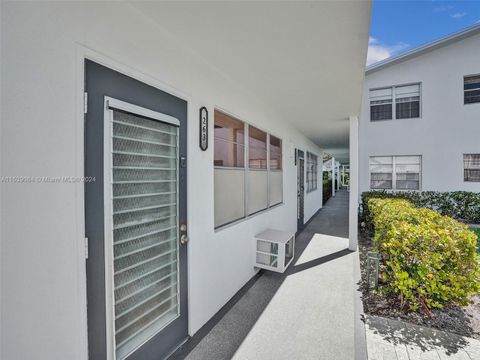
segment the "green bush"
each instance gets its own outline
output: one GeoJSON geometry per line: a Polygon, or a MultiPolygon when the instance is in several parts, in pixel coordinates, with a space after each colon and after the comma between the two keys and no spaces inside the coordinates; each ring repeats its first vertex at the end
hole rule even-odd
{"type": "Polygon", "coordinates": [[[414,310],[421,308],[428,312],[433,308],[442,308],[447,304],[467,305],[469,301],[469,296],[480,292],[480,267],[476,250],[476,235],[465,225],[453,219],[426,208],[417,209],[410,202],[400,199],[369,199],[368,208],[374,224],[374,248],[381,254],[382,260],[381,273],[382,289],[397,295],[402,305],[414,310]]]}
{"type": "Polygon", "coordinates": [[[421,192],[413,191],[399,191],[395,192],[385,191],[371,191],[362,193],[360,219],[364,224],[366,230],[372,230],[372,219],[367,205],[370,198],[390,198],[405,199],[411,202],[414,206],[428,208],[436,211],[443,215],[449,216],[457,220],[468,223],[480,223],[480,193],[460,191],[454,192],[443,192],[425,191],[421,192]]]}
{"type": "Polygon", "coordinates": [[[477,236],[477,253],[479,253],[480,255],[480,228],[478,227],[472,227],[470,228],[477,236]]]}
{"type": "Polygon", "coordinates": [[[326,179],[324,177],[323,181],[323,185],[322,187],[323,193],[323,204],[325,204],[328,199],[332,196],[332,180],[326,179]]]}

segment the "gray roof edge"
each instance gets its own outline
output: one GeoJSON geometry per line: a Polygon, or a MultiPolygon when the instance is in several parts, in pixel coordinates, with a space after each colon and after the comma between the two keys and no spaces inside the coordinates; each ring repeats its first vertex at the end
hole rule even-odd
{"type": "Polygon", "coordinates": [[[380,70],[386,67],[406,61],[410,59],[435,50],[480,33],[480,24],[476,24],[474,25],[443,37],[426,44],[413,49],[404,53],[375,63],[367,67],[366,71],[366,75],[380,70]]]}

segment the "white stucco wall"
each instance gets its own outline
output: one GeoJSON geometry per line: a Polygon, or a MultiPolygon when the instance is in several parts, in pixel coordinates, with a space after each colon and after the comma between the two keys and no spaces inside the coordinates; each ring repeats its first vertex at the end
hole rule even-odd
{"type": "Polygon", "coordinates": [[[463,182],[463,153],[480,153],[480,103],[463,105],[463,76],[480,73],[480,35],[474,36],[400,63],[389,66],[367,75],[365,81],[360,122],[360,192],[369,190],[369,157],[377,155],[422,155],[422,190],[453,191],[457,190],[480,191],[480,182],[463,182]],[[410,119],[370,122],[369,89],[373,88],[411,83],[421,82],[421,119],[410,119]]]}
{"type": "MultiPolygon", "coordinates": [[[[188,152],[189,287],[189,330],[192,335],[254,275],[254,235],[267,227],[296,229],[296,169],[294,165],[294,148],[311,151],[322,158],[321,151],[271,109],[267,108],[246,89],[241,88],[175,40],[159,26],[125,3],[11,3],[1,2],[1,50],[2,54],[1,83],[1,176],[83,176],[82,53],[88,53],[93,59],[187,99],[189,103],[188,152]],[[284,204],[221,231],[214,232],[213,183],[213,113],[216,106],[252,124],[271,131],[283,139],[284,185],[284,204]],[[198,146],[198,108],[206,105],[210,114],[210,135],[208,152],[201,152],[198,146]]],[[[83,212],[83,184],[5,184],[1,185],[1,317],[1,359],[87,359],[87,336],[83,212]]],[[[305,220],[309,219],[322,205],[321,166],[319,166],[319,190],[305,195],[305,220]]]]}

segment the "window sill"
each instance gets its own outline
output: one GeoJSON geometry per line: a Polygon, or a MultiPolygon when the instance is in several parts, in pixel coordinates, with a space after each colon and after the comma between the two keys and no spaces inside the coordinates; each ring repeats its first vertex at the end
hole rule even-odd
{"type": "Polygon", "coordinates": [[[420,192],[423,190],[421,189],[416,189],[418,190],[412,189],[374,189],[370,188],[370,191],[388,192],[420,192]]]}
{"type": "Polygon", "coordinates": [[[318,190],[318,188],[315,189],[307,191],[306,190],[306,194],[309,194],[318,190]]]}
{"type": "Polygon", "coordinates": [[[382,122],[393,121],[402,120],[400,121],[407,120],[421,120],[424,118],[422,117],[416,117],[414,118],[403,118],[397,119],[399,118],[391,119],[373,120],[370,119],[370,123],[375,123],[382,122]]]}
{"type": "Polygon", "coordinates": [[[264,209],[256,212],[252,214],[247,216],[223,225],[217,226],[219,227],[214,228],[214,233],[216,233],[225,229],[232,227],[248,220],[255,217],[266,213],[270,210],[278,208],[286,204],[283,202],[281,202],[264,209]]]}

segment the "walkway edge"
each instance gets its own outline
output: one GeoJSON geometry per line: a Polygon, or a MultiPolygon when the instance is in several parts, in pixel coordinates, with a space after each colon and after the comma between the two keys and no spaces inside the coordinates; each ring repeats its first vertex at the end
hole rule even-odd
{"type": "Polygon", "coordinates": [[[360,259],[359,258],[360,254],[357,246],[356,256],[354,256],[353,264],[354,270],[354,288],[353,292],[354,300],[354,313],[355,317],[354,321],[355,337],[355,360],[367,360],[368,358],[366,337],[365,318],[362,299],[362,293],[359,287],[359,284],[361,280],[360,259]]]}

